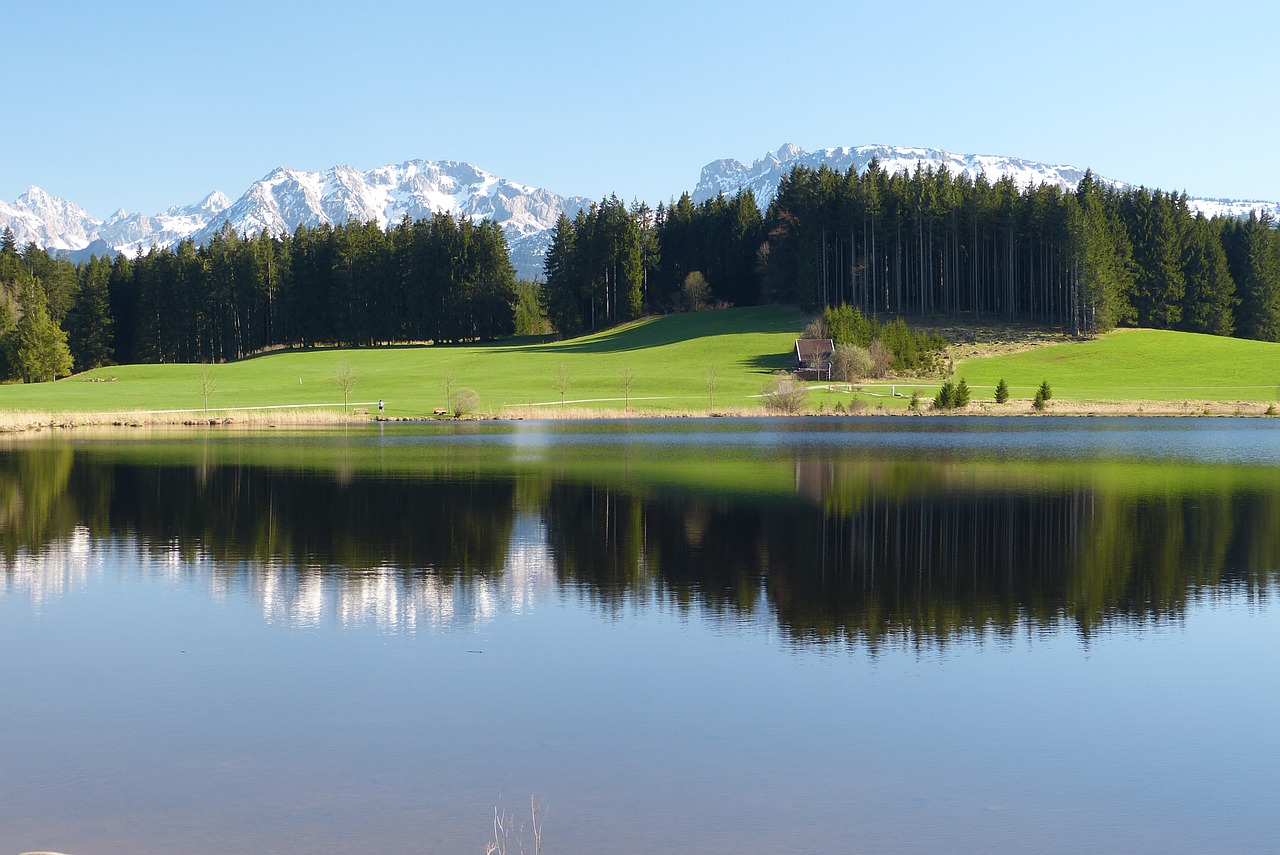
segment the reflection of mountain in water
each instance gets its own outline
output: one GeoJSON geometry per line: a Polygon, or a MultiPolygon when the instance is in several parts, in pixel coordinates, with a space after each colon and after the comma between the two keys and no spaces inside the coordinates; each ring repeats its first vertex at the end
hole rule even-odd
{"type": "Polygon", "coordinates": [[[0,593],[20,593],[40,603],[117,569],[204,583],[215,596],[244,595],[257,601],[267,619],[299,626],[327,620],[401,630],[479,620],[528,606],[560,584],[609,609],[633,598],[655,598],[735,619],[769,613],[796,640],[939,642],[960,634],[1007,633],[1020,626],[1074,625],[1087,634],[1112,621],[1157,620],[1180,615],[1190,600],[1226,593],[1265,596],[1280,569],[1280,485],[1245,468],[1130,463],[1124,472],[1088,464],[1018,464],[867,459],[836,452],[794,455],[794,492],[770,495],[691,487],[688,477],[633,489],[622,478],[564,478],[547,471],[453,472],[447,477],[366,475],[226,464],[149,466],[46,448],[0,454],[0,593]]]}
{"type": "Polygon", "coordinates": [[[216,600],[243,594],[259,604],[265,620],[290,626],[315,626],[328,619],[349,627],[372,625],[381,629],[413,632],[425,628],[488,621],[500,613],[521,611],[552,590],[557,582],[543,546],[541,527],[535,518],[518,521],[502,569],[494,574],[465,578],[379,565],[358,570],[245,560],[225,562],[175,540],[168,543],[141,542],[133,538],[94,538],[84,526],[34,552],[23,549],[0,560],[0,594],[22,595],[38,606],[85,587],[90,580],[126,569],[131,575],[205,585],[216,600]]]}

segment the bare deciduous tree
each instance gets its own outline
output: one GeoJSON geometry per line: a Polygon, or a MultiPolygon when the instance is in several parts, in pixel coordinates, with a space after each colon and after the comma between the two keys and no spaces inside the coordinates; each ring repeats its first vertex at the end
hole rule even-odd
{"type": "Polygon", "coordinates": [[[559,393],[562,406],[565,404],[565,400],[570,387],[570,376],[567,367],[561,362],[557,367],[554,380],[554,386],[559,393]]]}
{"type": "Polygon", "coordinates": [[[208,398],[217,389],[217,383],[213,378],[209,368],[206,366],[201,368],[200,372],[197,379],[197,387],[203,399],[203,407],[206,414],[208,410],[208,398]]]}
{"type": "Polygon", "coordinates": [[[882,377],[886,375],[894,357],[893,353],[881,340],[877,339],[870,344],[869,351],[872,363],[871,376],[882,377]]]}
{"type": "Polygon", "coordinates": [[[636,375],[633,367],[628,365],[621,368],[621,380],[624,393],[624,409],[629,409],[629,396],[635,380],[636,375]]]}
{"type": "Polygon", "coordinates": [[[838,345],[832,357],[832,369],[836,379],[850,383],[855,383],[870,375],[873,369],[873,361],[869,350],[855,345],[838,345]]]}
{"type": "Polygon", "coordinates": [[[344,409],[348,407],[350,393],[358,383],[358,376],[348,361],[343,360],[335,370],[332,379],[343,395],[344,409]]]}
{"type": "Polygon", "coordinates": [[[455,381],[455,376],[450,370],[445,369],[442,374],[441,382],[446,404],[450,404],[451,400],[452,388],[455,381]]]}
{"type": "Polygon", "coordinates": [[[701,271],[692,271],[684,279],[681,290],[682,301],[686,311],[701,311],[705,306],[711,292],[710,286],[701,271]]]}

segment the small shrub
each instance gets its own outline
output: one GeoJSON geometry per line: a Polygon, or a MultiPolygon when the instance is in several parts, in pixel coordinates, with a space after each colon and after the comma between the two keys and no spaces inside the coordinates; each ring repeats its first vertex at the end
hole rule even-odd
{"type": "Polygon", "coordinates": [[[999,404],[1003,404],[1007,402],[1009,397],[1009,392],[1007,384],[1003,377],[999,381],[995,391],[995,401],[999,404]]]}
{"type": "Polygon", "coordinates": [[[1052,398],[1052,391],[1047,379],[1044,380],[1039,388],[1037,395],[1041,397],[1046,402],[1052,398]]]}
{"type": "Polygon", "coordinates": [[[1269,416],[1274,416],[1278,414],[1276,407],[1274,403],[1269,403],[1267,408],[1263,414],[1269,416]]]}
{"type": "Polygon", "coordinates": [[[463,387],[453,391],[450,400],[450,409],[455,419],[471,415],[478,411],[479,405],[479,398],[476,391],[463,387]]]}
{"type": "Polygon", "coordinates": [[[1033,408],[1037,411],[1042,412],[1045,408],[1047,402],[1042,389],[1037,391],[1032,403],[1033,408]]]}
{"type": "Polygon", "coordinates": [[[781,414],[792,415],[798,414],[803,410],[807,396],[807,388],[788,372],[779,372],[770,378],[762,390],[763,403],[767,411],[781,414]]]}
{"type": "Polygon", "coordinates": [[[964,378],[961,379],[955,388],[953,396],[953,406],[958,409],[967,408],[970,401],[971,393],[964,378]]]}
{"type": "Polygon", "coordinates": [[[867,407],[867,403],[863,400],[855,397],[850,401],[848,409],[850,414],[860,412],[867,407]]]}
{"type": "Polygon", "coordinates": [[[842,415],[846,412],[843,402],[837,401],[832,409],[835,414],[842,415]]]}
{"type": "Polygon", "coordinates": [[[920,409],[920,396],[918,390],[913,390],[908,403],[908,411],[919,413],[920,409]]]}
{"type": "Polygon", "coordinates": [[[852,344],[846,345],[842,344],[837,346],[832,358],[832,370],[835,378],[844,382],[854,383],[869,375],[873,369],[873,362],[869,349],[852,344]]]}

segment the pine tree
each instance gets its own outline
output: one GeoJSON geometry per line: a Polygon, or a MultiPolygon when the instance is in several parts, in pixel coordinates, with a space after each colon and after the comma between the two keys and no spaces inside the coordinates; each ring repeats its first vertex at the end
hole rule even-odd
{"type": "Polygon", "coordinates": [[[1268,341],[1280,341],[1280,250],[1277,246],[1276,233],[1269,218],[1250,215],[1249,220],[1235,228],[1231,243],[1230,263],[1238,289],[1239,302],[1236,326],[1241,336],[1268,341]]]}
{"type": "Polygon", "coordinates": [[[956,386],[952,381],[946,380],[932,402],[933,409],[938,410],[950,410],[957,406],[956,401],[956,386]]]}
{"type": "Polygon", "coordinates": [[[1201,216],[1196,219],[1188,234],[1184,250],[1184,270],[1186,285],[1181,328],[1189,331],[1219,335],[1230,335],[1234,329],[1234,311],[1238,301],[1235,295],[1235,283],[1231,276],[1218,231],[1208,220],[1201,216]]]}
{"type": "Polygon", "coordinates": [[[1068,203],[1067,226],[1073,250],[1071,273],[1072,295],[1068,305],[1063,307],[1077,335],[1097,335],[1133,318],[1129,300],[1133,285],[1132,250],[1124,227],[1109,209],[1107,198],[1088,170],[1068,203]]]}
{"type": "Polygon", "coordinates": [[[1007,384],[1003,377],[999,381],[995,390],[995,401],[999,404],[1003,404],[1007,402],[1009,398],[1009,392],[1007,384]]]}
{"type": "Polygon", "coordinates": [[[14,330],[16,337],[13,358],[15,372],[25,383],[51,381],[71,373],[73,362],[65,334],[49,316],[45,296],[39,281],[35,280],[25,289],[22,302],[23,316],[14,330]]]}
{"type": "Polygon", "coordinates": [[[1130,201],[1136,224],[1135,250],[1138,264],[1133,301],[1139,326],[1166,329],[1179,325],[1186,288],[1182,269],[1183,241],[1176,204],[1172,198],[1158,191],[1151,195],[1140,189],[1130,201]]]}
{"type": "Polygon", "coordinates": [[[577,233],[574,223],[563,213],[559,217],[544,263],[545,284],[544,288],[547,316],[553,326],[562,336],[569,337],[577,334],[584,327],[580,304],[580,288],[576,271],[577,233]]]}
{"type": "Polygon", "coordinates": [[[77,370],[83,371],[111,363],[114,357],[114,323],[111,312],[109,286],[112,268],[108,259],[95,256],[80,269],[80,287],[68,318],[68,341],[77,370]]]}

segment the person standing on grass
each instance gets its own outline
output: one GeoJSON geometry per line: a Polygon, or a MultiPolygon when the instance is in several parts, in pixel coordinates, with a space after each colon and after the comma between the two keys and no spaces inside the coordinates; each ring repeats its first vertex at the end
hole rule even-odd
{"type": "Polygon", "coordinates": [[[384,402],[380,398],[378,405],[379,417],[382,417],[384,409],[384,402]]]}

